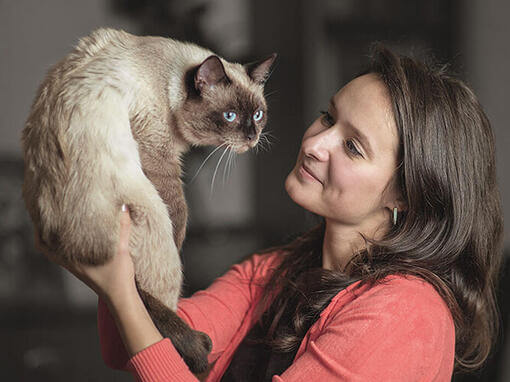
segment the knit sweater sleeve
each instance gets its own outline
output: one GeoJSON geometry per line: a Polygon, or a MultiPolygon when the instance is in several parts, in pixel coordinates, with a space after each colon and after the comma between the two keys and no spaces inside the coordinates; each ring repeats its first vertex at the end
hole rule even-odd
{"type": "MultiPolygon", "coordinates": [[[[192,297],[179,299],[177,314],[193,329],[203,331],[211,338],[213,345],[209,358],[210,363],[214,362],[222,353],[244,321],[252,318],[246,316],[249,310],[258,299],[269,271],[274,267],[278,258],[277,254],[266,254],[264,255],[254,255],[244,262],[232,266],[228,272],[214,281],[210,287],[205,290],[196,292],[192,297]]],[[[174,381],[191,381],[195,378],[173,346],[170,340],[164,339],[140,352],[130,359],[126,352],[112,317],[103,301],[99,300],[98,307],[98,329],[103,359],[108,367],[131,371],[141,381],[167,380],[163,377],[169,372],[174,381]]]]}
{"type": "Polygon", "coordinates": [[[442,382],[451,380],[453,368],[455,347],[455,331],[452,317],[445,303],[432,286],[416,278],[414,280],[400,277],[371,288],[357,296],[350,293],[343,295],[341,300],[351,298],[352,302],[336,301],[342,307],[320,317],[316,332],[310,334],[305,350],[281,376],[273,376],[273,382],[284,382],[313,380],[402,382],[407,381],[431,381],[442,382]]]}
{"type": "Polygon", "coordinates": [[[257,255],[252,256],[247,260],[234,266],[223,276],[216,279],[208,289],[196,292],[191,298],[184,298],[179,300],[178,313],[193,329],[208,333],[213,343],[213,347],[209,357],[210,362],[216,360],[230,343],[232,339],[241,326],[254,319],[251,315],[253,311],[252,307],[259,299],[269,276],[269,271],[275,267],[279,259],[278,253],[257,255]]]}

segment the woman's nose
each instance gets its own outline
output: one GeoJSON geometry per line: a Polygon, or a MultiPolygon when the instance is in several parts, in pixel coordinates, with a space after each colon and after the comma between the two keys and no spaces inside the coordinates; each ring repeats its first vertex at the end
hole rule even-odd
{"type": "Polygon", "coordinates": [[[330,130],[324,130],[316,134],[308,137],[303,141],[302,148],[305,156],[312,158],[318,161],[324,162],[328,160],[330,147],[333,142],[333,138],[330,130]]]}

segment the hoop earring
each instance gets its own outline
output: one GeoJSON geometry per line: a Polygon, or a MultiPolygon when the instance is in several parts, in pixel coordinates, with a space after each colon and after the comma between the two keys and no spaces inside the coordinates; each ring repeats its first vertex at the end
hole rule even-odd
{"type": "Polygon", "coordinates": [[[397,223],[397,214],[398,210],[397,207],[394,207],[393,212],[393,225],[396,225],[397,223]]]}

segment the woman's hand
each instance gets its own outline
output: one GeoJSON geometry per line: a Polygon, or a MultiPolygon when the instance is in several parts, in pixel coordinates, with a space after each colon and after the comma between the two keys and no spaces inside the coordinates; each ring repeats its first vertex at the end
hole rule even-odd
{"type": "Polygon", "coordinates": [[[59,264],[67,269],[91,288],[106,302],[116,324],[129,356],[132,356],[151,345],[163,339],[162,335],[155,326],[138,293],[135,282],[133,262],[129,253],[129,239],[131,220],[127,208],[123,205],[120,220],[120,228],[119,243],[114,257],[104,264],[99,266],[88,266],[79,264],[73,265],[64,264],[39,242],[39,233],[35,233],[36,247],[45,254],[48,259],[59,264]]]}
{"type": "Polygon", "coordinates": [[[137,293],[134,274],[134,267],[133,262],[129,253],[129,238],[131,223],[129,212],[126,207],[121,213],[119,242],[116,253],[107,263],[97,266],[89,266],[81,264],[65,264],[55,258],[51,252],[39,242],[39,234],[35,233],[36,246],[40,251],[44,253],[49,260],[55,262],[68,270],[92,289],[107,303],[111,303],[115,300],[129,298],[133,293],[137,293]]]}

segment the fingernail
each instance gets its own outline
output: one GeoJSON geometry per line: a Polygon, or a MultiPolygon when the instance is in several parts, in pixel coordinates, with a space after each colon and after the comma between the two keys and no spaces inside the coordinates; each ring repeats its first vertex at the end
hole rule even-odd
{"type": "Polygon", "coordinates": [[[121,208],[122,212],[127,212],[128,210],[127,206],[126,204],[122,204],[121,208]]]}

